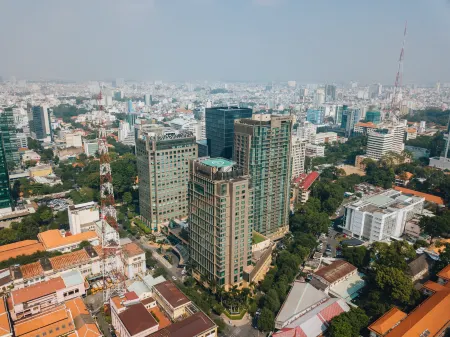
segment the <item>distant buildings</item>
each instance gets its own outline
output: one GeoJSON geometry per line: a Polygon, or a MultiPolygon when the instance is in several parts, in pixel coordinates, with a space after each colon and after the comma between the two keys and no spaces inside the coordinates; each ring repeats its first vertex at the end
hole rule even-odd
{"type": "Polygon", "coordinates": [[[336,99],[336,86],[334,85],[330,85],[328,83],[325,87],[325,102],[329,102],[337,100],[336,99]]]}
{"type": "Polygon", "coordinates": [[[300,174],[304,173],[305,169],[304,164],[305,166],[306,145],[306,141],[303,140],[298,137],[292,137],[291,149],[292,173],[292,179],[299,176],[300,174]]]}
{"type": "Polygon", "coordinates": [[[234,124],[235,120],[243,118],[252,118],[252,109],[233,106],[231,107],[222,107],[206,108],[205,116],[206,130],[206,137],[208,141],[208,145],[209,155],[212,157],[220,157],[228,159],[231,159],[233,155],[234,133],[234,124]]]}
{"type": "Polygon", "coordinates": [[[235,122],[235,139],[234,158],[239,166],[243,169],[245,174],[250,176],[254,191],[253,204],[253,212],[254,230],[268,237],[284,233],[288,230],[289,196],[291,177],[291,137],[293,118],[289,116],[265,115],[256,115],[251,119],[241,119],[235,122]]]}
{"type": "Polygon", "coordinates": [[[188,198],[189,160],[197,158],[197,144],[193,134],[186,131],[179,131],[155,125],[142,125],[136,132],[136,144],[137,166],[139,178],[140,210],[141,215],[148,226],[157,232],[160,225],[172,219],[179,219],[188,216],[188,198]]]}
{"type": "Polygon", "coordinates": [[[238,168],[235,163],[222,158],[208,158],[204,159],[192,160],[190,164],[189,199],[189,227],[190,231],[189,242],[190,258],[194,266],[194,276],[199,279],[203,279],[228,289],[234,285],[241,285],[243,281],[243,271],[250,264],[251,256],[253,207],[252,202],[253,193],[250,184],[250,177],[244,174],[243,170],[238,168]]]}
{"type": "Polygon", "coordinates": [[[338,141],[337,133],[333,132],[324,132],[322,133],[318,133],[312,136],[311,135],[311,139],[310,143],[314,145],[326,144],[326,143],[330,144],[338,141]]]}
{"type": "Polygon", "coordinates": [[[406,222],[410,220],[415,216],[422,213],[425,198],[405,195],[398,191],[390,189],[377,194],[368,196],[345,206],[345,218],[344,232],[358,238],[365,239],[371,241],[383,241],[401,237],[404,231],[406,222]]]}
{"type": "Polygon", "coordinates": [[[317,109],[308,109],[307,111],[306,120],[311,123],[317,125],[323,124],[325,120],[324,108],[319,108],[317,109]]]}

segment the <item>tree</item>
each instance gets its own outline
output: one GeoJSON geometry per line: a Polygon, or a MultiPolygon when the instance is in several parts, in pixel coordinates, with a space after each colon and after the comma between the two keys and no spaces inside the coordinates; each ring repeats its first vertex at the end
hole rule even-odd
{"type": "Polygon", "coordinates": [[[51,222],[49,221],[53,219],[53,214],[52,210],[48,208],[49,209],[45,208],[47,209],[44,209],[40,212],[38,208],[38,212],[40,217],[41,218],[39,219],[45,223],[51,222]]]}
{"type": "Polygon", "coordinates": [[[155,269],[154,274],[153,276],[155,277],[162,276],[166,278],[167,278],[167,274],[168,275],[166,270],[162,267],[159,267],[155,269]]]}
{"type": "Polygon", "coordinates": [[[330,325],[329,332],[330,337],[356,337],[360,336],[360,332],[362,328],[366,327],[369,321],[368,317],[362,309],[358,308],[351,308],[350,311],[341,314],[333,318],[330,325]]]}
{"type": "Polygon", "coordinates": [[[395,301],[397,301],[403,304],[407,304],[410,303],[414,290],[412,282],[410,277],[401,270],[393,267],[378,266],[375,272],[375,280],[377,287],[385,292],[387,296],[391,297],[395,301]]]}
{"type": "Polygon", "coordinates": [[[264,298],[264,308],[266,308],[272,311],[272,312],[276,312],[279,310],[280,306],[280,301],[278,295],[278,294],[275,289],[271,289],[266,295],[264,298]]]}
{"type": "Polygon", "coordinates": [[[274,328],[274,324],[275,318],[273,312],[267,308],[263,308],[259,317],[257,325],[259,330],[264,331],[272,331],[274,328]]]}
{"type": "Polygon", "coordinates": [[[132,200],[132,194],[129,192],[125,192],[123,195],[123,202],[128,205],[129,204],[131,204],[132,200]]]}
{"type": "Polygon", "coordinates": [[[368,251],[366,247],[364,246],[361,246],[357,247],[343,247],[342,252],[343,257],[350,263],[354,265],[359,269],[368,266],[368,265],[370,261],[370,256],[368,251]]]}
{"type": "Polygon", "coordinates": [[[450,212],[446,210],[442,215],[438,215],[433,217],[422,216],[419,222],[419,225],[422,230],[431,237],[431,243],[434,238],[450,232],[450,212]]]}
{"type": "Polygon", "coordinates": [[[80,242],[78,249],[79,247],[79,249],[83,249],[85,247],[91,246],[91,243],[89,241],[83,240],[85,241],[80,242]]]}

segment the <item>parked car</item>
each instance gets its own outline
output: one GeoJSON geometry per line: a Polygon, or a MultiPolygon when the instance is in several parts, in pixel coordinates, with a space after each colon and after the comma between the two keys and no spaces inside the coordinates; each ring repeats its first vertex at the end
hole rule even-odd
{"type": "Polygon", "coordinates": [[[175,282],[177,279],[175,276],[172,276],[172,278],[175,282]]]}

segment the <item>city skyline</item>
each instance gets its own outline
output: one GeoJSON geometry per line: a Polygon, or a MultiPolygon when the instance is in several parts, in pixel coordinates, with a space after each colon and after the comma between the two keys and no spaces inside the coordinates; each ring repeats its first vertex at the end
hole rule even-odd
{"type": "Polygon", "coordinates": [[[428,83],[437,81],[450,82],[450,69],[441,67],[450,48],[448,30],[450,25],[446,19],[450,6],[447,1],[399,1],[394,3],[384,0],[373,3],[363,3],[352,0],[337,3],[332,1],[315,2],[284,0],[234,0],[225,2],[216,0],[161,1],[157,0],[61,2],[46,0],[38,3],[33,1],[5,1],[0,4],[1,13],[7,13],[0,24],[0,28],[6,32],[0,39],[7,52],[0,55],[0,75],[6,78],[13,76],[30,79],[99,80],[119,77],[138,80],[182,81],[187,80],[262,81],[337,82],[355,80],[365,83],[378,82],[389,85],[394,82],[405,21],[408,21],[408,34],[406,42],[403,83],[428,83]]]}

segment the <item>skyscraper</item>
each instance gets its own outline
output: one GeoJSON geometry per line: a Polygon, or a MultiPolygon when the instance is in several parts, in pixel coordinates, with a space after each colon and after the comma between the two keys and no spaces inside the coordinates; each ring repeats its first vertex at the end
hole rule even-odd
{"type": "Polygon", "coordinates": [[[234,121],[241,118],[252,118],[252,109],[246,108],[240,108],[235,106],[233,107],[221,107],[207,108],[205,112],[206,136],[208,144],[209,154],[212,157],[221,157],[231,159],[233,155],[234,133],[234,121]]]}
{"type": "Polygon", "coordinates": [[[188,216],[188,206],[187,187],[189,175],[189,160],[197,158],[197,146],[195,137],[191,132],[174,130],[154,125],[142,124],[136,131],[136,145],[137,165],[139,180],[140,209],[141,215],[148,226],[157,231],[162,223],[166,223],[173,219],[179,219],[188,216]]]}
{"type": "Polygon", "coordinates": [[[149,94],[145,94],[144,99],[146,107],[147,106],[151,106],[152,104],[152,96],[149,94]]]}
{"type": "Polygon", "coordinates": [[[306,150],[306,144],[307,142],[298,137],[292,137],[291,151],[291,155],[292,159],[291,158],[292,166],[292,179],[296,178],[297,177],[301,174],[305,172],[305,167],[304,169],[306,150]]]}
{"type": "Polygon", "coordinates": [[[368,111],[366,112],[365,121],[367,122],[371,122],[375,124],[379,124],[381,121],[381,115],[380,111],[368,111]]]}
{"type": "Polygon", "coordinates": [[[8,168],[7,161],[6,153],[4,143],[4,133],[0,131],[0,213],[7,213],[12,211],[11,191],[10,188],[8,168]]]}
{"type": "Polygon", "coordinates": [[[252,119],[240,119],[235,122],[235,138],[234,159],[243,170],[244,174],[250,176],[254,192],[253,203],[253,217],[254,229],[261,234],[272,237],[285,233],[288,229],[289,199],[291,175],[291,138],[293,117],[289,116],[265,115],[254,115],[252,119]]]}
{"type": "Polygon", "coordinates": [[[350,137],[352,133],[354,126],[360,119],[361,115],[361,111],[359,108],[355,108],[349,107],[346,105],[341,106],[343,107],[338,107],[338,114],[340,114],[340,121],[341,128],[345,130],[345,137],[350,137]]]}
{"type": "Polygon", "coordinates": [[[331,85],[327,84],[325,87],[325,100],[326,102],[330,102],[336,100],[336,87],[335,85],[331,85]]]}
{"type": "Polygon", "coordinates": [[[30,124],[30,129],[32,137],[40,141],[46,142],[50,142],[52,138],[52,133],[50,119],[50,112],[46,104],[41,106],[34,106],[32,109],[33,118],[30,124]]]}
{"type": "Polygon", "coordinates": [[[1,112],[0,110],[0,130],[3,134],[3,149],[5,153],[6,160],[9,171],[11,171],[20,164],[20,156],[18,150],[18,144],[16,126],[14,122],[14,116],[12,108],[6,108],[1,112]]]}
{"type": "Polygon", "coordinates": [[[234,162],[221,158],[202,158],[190,161],[189,200],[189,244],[189,253],[193,266],[193,275],[198,279],[204,278],[212,284],[224,286],[227,291],[233,285],[242,285],[244,269],[251,264],[252,226],[252,192],[248,175],[244,175],[243,169],[238,169],[234,162]]]}

